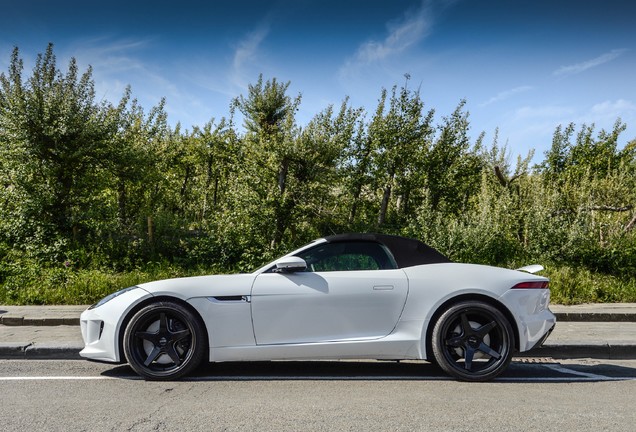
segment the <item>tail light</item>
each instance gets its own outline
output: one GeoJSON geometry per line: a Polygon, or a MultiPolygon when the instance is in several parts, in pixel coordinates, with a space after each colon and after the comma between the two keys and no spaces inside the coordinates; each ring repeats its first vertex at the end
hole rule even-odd
{"type": "Polygon", "coordinates": [[[511,289],[545,289],[549,288],[549,282],[547,281],[534,281],[530,282],[521,282],[513,286],[511,289]]]}

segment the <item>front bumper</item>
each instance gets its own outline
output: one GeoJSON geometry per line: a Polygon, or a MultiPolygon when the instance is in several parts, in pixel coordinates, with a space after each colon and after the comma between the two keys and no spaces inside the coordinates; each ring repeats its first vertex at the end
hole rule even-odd
{"type": "Polygon", "coordinates": [[[88,309],[81,314],[80,319],[81,332],[85,347],[79,354],[85,358],[98,361],[113,362],[120,362],[124,360],[119,348],[119,338],[122,322],[132,308],[141,301],[152,296],[147,291],[138,288],[127,292],[94,309],[88,309]]]}

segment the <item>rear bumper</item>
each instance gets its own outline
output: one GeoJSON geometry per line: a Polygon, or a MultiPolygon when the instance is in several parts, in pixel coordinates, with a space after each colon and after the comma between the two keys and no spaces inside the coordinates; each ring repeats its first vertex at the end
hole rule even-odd
{"type": "Polygon", "coordinates": [[[550,293],[548,289],[514,289],[506,292],[500,299],[508,308],[514,317],[516,322],[518,331],[519,351],[524,352],[541,345],[548,337],[556,325],[556,317],[548,308],[550,293]]]}
{"type": "Polygon", "coordinates": [[[552,325],[552,326],[548,331],[536,344],[529,348],[529,350],[536,348],[538,348],[542,346],[551,334],[553,331],[556,325],[556,323],[552,325]]]}

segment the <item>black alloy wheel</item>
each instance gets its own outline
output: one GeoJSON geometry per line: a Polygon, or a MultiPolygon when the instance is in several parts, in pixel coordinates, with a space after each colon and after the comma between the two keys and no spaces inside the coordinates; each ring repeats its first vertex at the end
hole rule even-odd
{"type": "Polygon", "coordinates": [[[511,325],[501,311],[489,304],[479,301],[465,301],[452,306],[443,313],[435,324],[432,334],[432,343],[433,355],[436,362],[445,372],[454,377],[464,381],[488,381],[500,375],[507,367],[511,361],[514,347],[514,337],[511,325]]]}
{"type": "Polygon", "coordinates": [[[129,323],[124,334],[124,353],[131,367],[140,375],[151,380],[168,380],[177,379],[193,371],[201,362],[206,352],[207,345],[205,328],[198,317],[185,307],[175,302],[157,302],[146,306],[135,314],[129,323]]]}

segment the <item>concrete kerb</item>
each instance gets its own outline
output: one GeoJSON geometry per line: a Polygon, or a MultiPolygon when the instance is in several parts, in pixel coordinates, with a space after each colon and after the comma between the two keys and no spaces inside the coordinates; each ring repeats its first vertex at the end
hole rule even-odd
{"type": "Polygon", "coordinates": [[[80,322],[79,317],[53,317],[39,318],[15,316],[0,316],[0,324],[10,326],[48,326],[71,325],[79,326],[80,322]]]}
{"type": "Polygon", "coordinates": [[[54,305],[52,306],[0,306],[0,324],[8,326],[48,326],[71,325],[79,325],[79,319],[80,315],[88,306],[83,305],[73,306],[60,306],[54,305]]]}
{"type": "Polygon", "coordinates": [[[33,344],[27,347],[25,351],[25,359],[56,360],[74,360],[83,358],[78,353],[85,347],[69,343],[57,344],[53,343],[49,344],[43,344],[33,344]]]}
{"type": "MultiPolygon", "coordinates": [[[[562,331],[559,337],[551,337],[543,347],[516,356],[523,357],[551,357],[555,359],[589,358],[610,359],[636,359],[636,339],[633,335],[636,318],[636,304],[614,304],[606,305],[551,306],[558,320],[568,326],[574,325],[572,332],[562,331]],[[616,323],[616,328],[610,323],[616,323]]],[[[22,307],[0,306],[0,323],[8,334],[13,334],[12,338],[0,337],[0,359],[80,359],[79,352],[83,347],[79,333],[79,315],[88,306],[38,306],[22,307]],[[71,326],[75,329],[66,329],[58,326],[71,326]]]]}
{"type": "Polygon", "coordinates": [[[636,322],[636,304],[632,303],[612,303],[608,304],[592,304],[570,305],[561,305],[554,304],[549,307],[557,318],[557,321],[568,322],[636,322]]]}
{"type": "Polygon", "coordinates": [[[578,359],[587,358],[616,360],[632,360],[636,359],[636,344],[579,344],[575,343],[567,344],[562,343],[552,344],[547,343],[543,346],[524,353],[517,353],[516,357],[547,357],[559,360],[568,359],[578,359]]]}
{"type": "Polygon", "coordinates": [[[71,343],[54,343],[46,344],[40,343],[20,342],[6,343],[0,342],[0,359],[36,359],[45,360],[70,360],[81,359],[79,353],[84,347],[71,343]]]}
{"type": "Polygon", "coordinates": [[[595,313],[583,312],[556,312],[554,313],[557,318],[557,322],[561,321],[562,322],[636,322],[636,311],[631,313],[627,312],[623,313],[617,312],[599,312],[595,313]]]}

